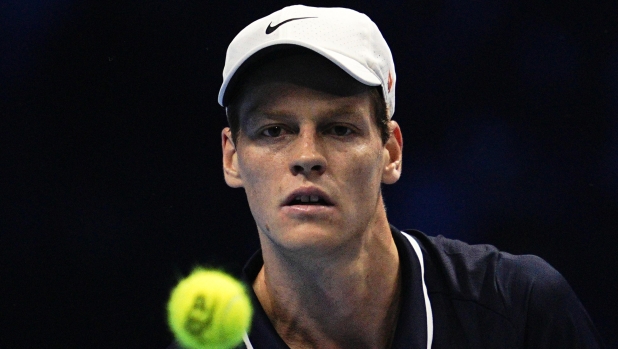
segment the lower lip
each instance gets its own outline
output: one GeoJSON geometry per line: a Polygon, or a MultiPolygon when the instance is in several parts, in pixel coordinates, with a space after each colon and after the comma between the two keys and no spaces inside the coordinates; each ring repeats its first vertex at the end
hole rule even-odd
{"type": "Polygon", "coordinates": [[[317,216],[321,215],[330,214],[333,212],[334,208],[333,206],[313,205],[293,205],[289,206],[282,206],[282,212],[287,215],[293,216],[304,217],[317,216]]]}

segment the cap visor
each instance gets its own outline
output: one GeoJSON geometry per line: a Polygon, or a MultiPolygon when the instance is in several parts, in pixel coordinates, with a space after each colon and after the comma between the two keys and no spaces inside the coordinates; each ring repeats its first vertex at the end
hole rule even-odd
{"type": "Polygon", "coordinates": [[[315,52],[323,56],[328,59],[361,83],[370,86],[377,86],[381,85],[381,81],[371,70],[352,58],[331,50],[320,48],[305,42],[292,41],[294,40],[287,40],[270,41],[267,45],[261,46],[247,53],[236,65],[224,81],[219,92],[218,99],[219,104],[226,107],[229,102],[225,92],[233,85],[232,81],[236,81],[238,77],[236,76],[240,69],[246,67],[245,64],[250,64],[254,57],[261,56],[260,51],[280,45],[291,45],[303,47],[315,52]]]}

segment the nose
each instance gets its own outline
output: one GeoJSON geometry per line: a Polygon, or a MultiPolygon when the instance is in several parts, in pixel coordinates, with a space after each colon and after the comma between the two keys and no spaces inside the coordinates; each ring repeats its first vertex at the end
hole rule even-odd
{"type": "Polygon", "coordinates": [[[327,162],[319,143],[318,134],[314,132],[305,132],[300,134],[298,139],[294,143],[294,149],[290,164],[290,170],[293,175],[302,175],[307,176],[316,175],[320,175],[324,173],[326,169],[327,162]]]}

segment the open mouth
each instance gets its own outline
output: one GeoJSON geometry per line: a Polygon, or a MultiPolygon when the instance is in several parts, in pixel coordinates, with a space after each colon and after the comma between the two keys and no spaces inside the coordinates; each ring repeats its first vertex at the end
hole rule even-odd
{"type": "Polygon", "coordinates": [[[298,205],[314,205],[331,206],[331,204],[325,200],[325,199],[318,195],[299,195],[292,199],[288,204],[289,206],[298,205]]]}

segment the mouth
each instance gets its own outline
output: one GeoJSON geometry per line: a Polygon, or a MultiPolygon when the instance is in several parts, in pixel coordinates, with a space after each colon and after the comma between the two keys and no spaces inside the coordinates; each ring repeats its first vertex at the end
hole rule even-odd
{"type": "Polygon", "coordinates": [[[311,188],[307,189],[298,190],[289,195],[285,201],[283,206],[297,206],[301,205],[305,206],[309,205],[318,206],[332,206],[334,205],[331,199],[325,193],[320,190],[316,188],[311,188]]]}
{"type": "Polygon", "coordinates": [[[324,198],[318,195],[300,195],[298,196],[297,196],[288,203],[287,206],[302,205],[311,205],[332,206],[324,198]]]}

